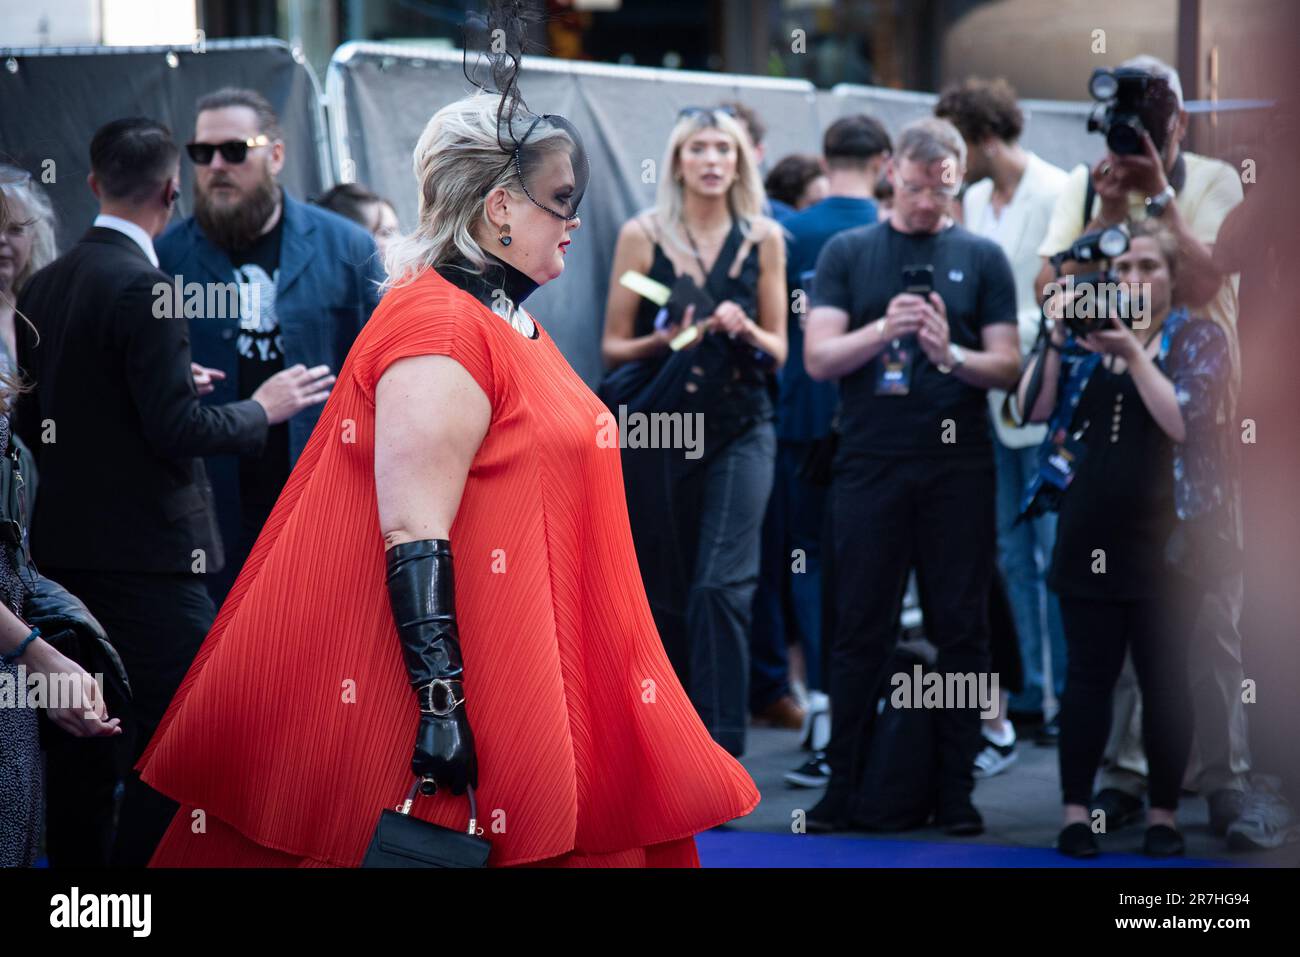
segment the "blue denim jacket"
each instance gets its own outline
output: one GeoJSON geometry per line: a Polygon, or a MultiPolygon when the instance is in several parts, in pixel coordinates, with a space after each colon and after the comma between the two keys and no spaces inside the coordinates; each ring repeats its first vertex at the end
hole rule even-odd
{"type": "MultiPolygon", "coordinates": [[[[1173,311],[1165,321],[1156,363],[1172,382],[1186,427],[1185,442],[1174,444],[1173,477],[1176,513],[1183,522],[1198,518],[1229,502],[1229,490],[1224,431],[1217,421],[1232,366],[1226,334],[1211,320],[1191,318],[1184,308],[1173,311]]],[[[1073,424],[1077,406],[1091,376],[1103,357],[1082,349],[1070,335],[1062,349],[1060,379],[1055,407],[1049,421],[1049,430],[1039,450],[1039,462],[1044,464],[1073,424]]],[[[1044,483],[1041,471],[1028,482],[1022,504],[1022,513],[1028,511],[1039,495],[1044,483]]],[[[1057,503],[1049,499],[1043,506],[1050,511],[1057,503]]]]}
{"type": "MultiPolygon", "coordinates": [[[[384,278],[374,241],[364,229],[339,215],[283,194],[284,225],[275,302],[283,342],[285,365],[327,365],[337,376],[357,336],[379,301],[378,282],[384,278]]],[[[208,239],[192,216],[173,225],[155,244],[162,270],[186,283],[230,282],[238,278],[227,254],[208,239]]],[[[193,362],[223,370],[227,375],[203,401],[216,406],[239,399],[237,338],[241,321],[237,315],[190,317],[189,326],[193,362]]],[[[205,459],[213,490],[221,535],[229,550],[237,547],[242,533],[238,456],[222,455],[205,459]]],[[[318,404],[301,411],[287,422],[291,466],[305,448],[324,406],[318,404]]]]}

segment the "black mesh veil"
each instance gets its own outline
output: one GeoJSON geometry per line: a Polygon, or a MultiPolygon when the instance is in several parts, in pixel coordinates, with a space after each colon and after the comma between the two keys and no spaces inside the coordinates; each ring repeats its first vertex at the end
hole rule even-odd
{"type": "Polygon", "coordinates": [[[518,88],[520,64],[527,42],[528,25],[541,19],[531,5],[517,0],[490,3],[487,15],[471,14],[467,20],[464,37],[463,69],[467,79],[482,90],[501,96],[497,114],[498,143],[515,167],[527,196],[534,204],[561,219],[574,219],[589,180],[588,156],[577,128],[559,114],[533,114],[527,107],[518,88]]]}

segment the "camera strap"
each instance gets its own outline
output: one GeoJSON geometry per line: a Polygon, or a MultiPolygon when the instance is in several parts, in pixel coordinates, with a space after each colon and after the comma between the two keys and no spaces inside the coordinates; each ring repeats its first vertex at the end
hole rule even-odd
{"type": "Polygon", "coordinates": [[[1030,352],[1030,360],[1037,358],[1037,362],[1027,363],[1033,365],[1034,370],[1028,385],[1023,406],[1018,403],[1011,403],[1010,398],[1015,392],[1008,392],[1008,401],[1005,407],[1015,411],[1012,420],[1018,428],[1027,424],[1028,417],[1036,402],[1042,387],[1043,371],[1048,350],[1047,345],[1050,340],[1046,330],[1045,323],[1040,320],[1039,336],[1030,352]]]}

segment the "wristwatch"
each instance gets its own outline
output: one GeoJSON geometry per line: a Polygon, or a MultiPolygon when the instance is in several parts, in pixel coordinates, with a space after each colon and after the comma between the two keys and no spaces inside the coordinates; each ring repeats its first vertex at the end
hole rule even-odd
{"type": "Polygon", "coordinates": [[[1175,191],[1172,185],[1167,184],[1165,188],[1154,196],[1147,197],[1145,201],[1146,214],[1148,218],[1158,218],[1163,215],[1175,196],[1175,191]]]}
{"type": "Polygon", "coordinates": [[[938,364],[937,367],[940,372],[944,374],[948,374],[965,363],[965,352],[962,347],[955,343],[950,343],[948,353],[950,360],[950,364],[938,364]]]}

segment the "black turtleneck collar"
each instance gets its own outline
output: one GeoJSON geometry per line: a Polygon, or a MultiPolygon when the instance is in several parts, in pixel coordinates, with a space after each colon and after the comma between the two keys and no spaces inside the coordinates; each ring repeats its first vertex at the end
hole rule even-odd
{"type": "Polygon", "coordinates": [[[468,292],[490,309],[496,304],[495,291],[500,288],[517,308],[539,286],[537,282],[511,265],[485,250],[487,262],[482,273],[477,273],[472,263],[458,253],[446,263],[435,268],[441,277],[468,292]]]}

